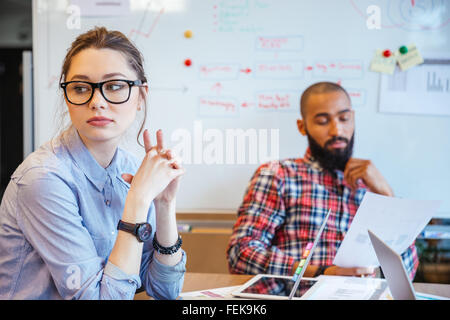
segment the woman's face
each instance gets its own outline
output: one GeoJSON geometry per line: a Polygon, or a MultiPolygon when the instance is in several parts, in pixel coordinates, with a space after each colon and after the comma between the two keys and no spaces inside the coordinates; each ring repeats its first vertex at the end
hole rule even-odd
{"type": "MultiPolygon", "coordinates": [[[[91,100],[82,105],[75,105],[66,100],[72,123],[78,131],[79,135],[85,143],[111,142],[118,143],[121,137],[131,125],[135,119],[137,110],[142,105],[144,101],[140,92],[142,92],[139,87],[133,86],[128,101],[120,104],[114,104],[107,101],[102,95],[98,88],[95,89],[91,100]]],[[[73,56],[65,81],[85,81],[97,83],[113,79],[138,80],[135,71],[131,69],[123,55],[118,51],[110,49],[101,49],[87,48],[73,56]]]]}

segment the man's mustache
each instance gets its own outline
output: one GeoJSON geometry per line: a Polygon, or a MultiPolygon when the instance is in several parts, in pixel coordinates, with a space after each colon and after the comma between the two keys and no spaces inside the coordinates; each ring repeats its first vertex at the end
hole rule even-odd
{"type": "Polygon", "coordinates": [[[349,140],[347,138],[343,137],[335,137],[333,138],[332,138],[326,142],[324,146],[325,148],[336,142],[337,142],[341,141],[346,143],[348,146],[349,140]]]}

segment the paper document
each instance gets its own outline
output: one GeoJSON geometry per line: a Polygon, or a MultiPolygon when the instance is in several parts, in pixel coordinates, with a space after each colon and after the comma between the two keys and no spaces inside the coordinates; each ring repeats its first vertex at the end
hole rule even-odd
{"type": "Polygon", "coordinates": [[[376,234],[389,246],[399,254],[403,253],[423,230],[436,212],[440,205],[441,201],[425,200],[411,200],[384,196],[367,192],[362,201],[347,233],[335,257],[333,264],[342,267],[375,267],[379,266],[378,260],[368,235],[368,228],[376,234]]]}
{"type": "Polygon", "coordinates": [[[318,277],[319,281],[312,289],[307,298],[309,300],[384,300],[388,289],[388,286],[386,280],[377,278],[363,278],[339,276],[322,276],[318,277]]]}
{"type": "Polygon", "coordinates": [[[203,290],[187,292],[180,294],[180,298],[184,300],[213,300],[232,299],[236,298],[232,296],[231,293],[241,287],[241,285],[237,286],[234,286],[218,288],[203,290]]]}

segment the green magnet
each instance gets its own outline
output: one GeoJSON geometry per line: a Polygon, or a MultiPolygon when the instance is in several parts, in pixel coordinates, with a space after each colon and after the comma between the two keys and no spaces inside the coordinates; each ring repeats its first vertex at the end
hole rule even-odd
{"type": "Polygon", "coordinates": [[[406,54],[408,52],[408,48],[406,46],[402,46],[399,48],[399,52],[402,54],[406,54]]]}

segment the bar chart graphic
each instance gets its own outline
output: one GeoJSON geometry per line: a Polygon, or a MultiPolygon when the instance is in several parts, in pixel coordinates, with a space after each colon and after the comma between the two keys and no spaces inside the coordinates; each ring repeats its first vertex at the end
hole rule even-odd
{"type": "Polygon", "coordinates": [[[450,92],[450,75],[445,75],[443,76],[439,75],[439,73],[435,71],[428,71],[427,74],[427,81],[426,88],[428,92],[450,92]]]}
{"type": "Polygon", "coordinates": [[[392,76],[386,75],[382,75],[381,81],[380,100],[380,104],[379,108],[380,112],[395,113],[428,114],[426,115],[450,115],[450,59],[432,58],[424,59],[424,63],[409,70],[402,72],[398,67],[392,76]]]}

